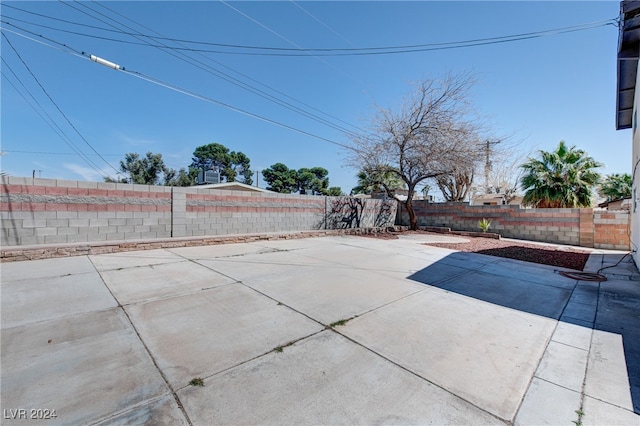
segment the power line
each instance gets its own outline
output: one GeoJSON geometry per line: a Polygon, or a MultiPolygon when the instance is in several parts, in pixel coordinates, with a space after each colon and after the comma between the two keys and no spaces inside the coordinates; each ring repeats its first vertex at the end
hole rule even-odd
{"type": "Polygon", "coordinates": [[[11,42],[3,32],[2,35],[16,55],[36,82],[38,85],[58,111],[76,133],[95,154],[117,173],[120,172],[112,166],[107,160],[102,157],[81,133],[61,109],[46,90],[15,48],[11,42]]]}
{"type": "MultiPolygon", "coordinates": [[[[353,137],[355,133],[349,129],[325,119],[315,114],[305,110],[238,79],[222,71],[216,69],[179,51],[172,53],[167,50],[174,51],[180,49],[165,44],[155,45],[139,37],[145,37],[153,40],[155,36],[143,35],[137,35],[130,33],[135,38],[142,41],[144,45],[158,48],[168,54],[191,65],[241,88],[247,91],[277,104],[285,108],[353,137]]],[[[264,84],[219,62],[205,56],[205,58],[227,69],[240,75],[298,103],[312,109],[333,119],[339,121],[360,131],[364,130],[328,113],[327,113],[288,95],[270,86],[264,84]]],[[[133,30],[134,29],[85,5],[87,4],[80,4],[85,8],[90,10],[126,28],[133,30]]],[[[109,23],[71,5],[64,3],[66,5],[114,28],[117,28],[109,23]]],[[[122,15],[102,4],[97,3],[102,7],[121,16],[122,15]]],[[[129,18],[123,17],[147,29],[150,29],[139,23],[129,18]]]]}
{"type": "Polygon", "coordinates": [[[290,0],[291,3],[301,10],[327,29],[332,33],[344,41],[352,47],[352,43],[347,39],[327,24],[318,18],[306,9],[301,6],[295,1],[294,0],[290,0]]]}
{"type": "MultiPolygon", "coordinates": [[[[205,64],[185,54],[182,55],[187,58],[196,62],[206,67],[207,73],[210,70],[214,72],[216,76],[223,75],[223,79],[248,91],[273,102],[290,110],[298,113],[349,135],[355,135],[351,131],[341,126],[331,122],[325,119],[278,98],[262,90],[242,81],[237,79],[230,75],[205,64]],[[228,81],[227,77],[232,80],[228,81]]],[[[257,80],[220,62],[206,56],[200,53],[201,57],[243,77],[284,97],[311,109],[360,131],[364,130],[333,115],[291,96],[271,86],[257,80]]],[[[162,35],[155,31],[136,21],[123,15],[101,3],[96,3],[100,6],[136,24],[157,34],[162,35]]],[[[171,49],[173,48],[167,45],[167,48],[171,49]]]]}
{"type": "MultiPolygon", "coordinates": [[[[10,66],[2,57],[1,60],[33,100],[31,101],[22,93],[3,71],[0,71],[1,74],[14,89],[41,118],[74,152],[77,155],[85,161],[90,167],[101,175],[104,175],[94,163],[83,153],[75,146],[67,134],[61,129],[27,88],[10,66]],[[32,101],[39,107],[42,111],[35,107],[32,101]]],[[[11,151],[4,150],[2,152],[9,152],[11,151]]]]}
{"type": "Polygon", "coordinates": [[[259,120],[285,128],[341,147],[350,150],[354,150],[354,148],[350,146],[332,140],[297,128],[280,122],[242,109],[209,97],[188,90],[171,84],[139,72],[129,70],[123,68],[121,71],[149,82],[192,97],[221,106],[225,108],[259,120]]]}
{"type": "MultiPolygon", "coordinates": [[[[303,48],[236,8],[223,1],[221,2],[294,46],[293,48],[252,45],[229,44],[176,38],[151,36],[140,33],[134,33],[77,23],[27,11],[19,8],[13,7],[15,9],[64,22],[96,29],[128,35],[136,35],[156,39],[198,45],[203,45],[245,50],[273,51],[277,53],[241,52],[184,47],[175,47],[172,49],[188,51],[211,53],[241,55],[280,56],[307,56],[311,53],[315,53],[314,56],[347,56],[380,55],[421,52],[479,46],[516,41],[587,30],[609,25],[617,26],[618,22],[616,18],[545,30],[501,36],[447,42],[384,46],[340,48],[323,47],[319,48],[303,48]]],[[[139,43],[65,30],[27,21],[21,20],[21,22],[82,36],[130,44],[143,45],[147,43],[139,43]]],[[[296,3],[291,2],[325,26],[327,26],[296,3]]],[[[162,45],[149,45],[153,47],[162,47],[162,45]]]]}
{"type": "MultiPolygon", "coordinates": [[[[225,108],[259,120],[303,134],[350,150],[355,150],[350,146],[341,143],[280,122],[242,109],[223,102],[171,84],[136,71],[132,71],[121,67],[117,70],[152,83],[189,96],[211,103],[216,104],[225,108]]],[[[90,60],[91,55],[83,52],[84,59],[90,60]]],[[[47,45],[45,42],[39,42],[42,44],[47,45]]],[[[55,46],[47,46],[55,48],[55,46]]]]}
{"type": "MultiPolygon", "coordinates": [[[[53,152],[39,151],[17,150],[12,150],[2,149],[1,152],[6,153],[28,154],[49,155],[97,155],[90,153],[81,153],[81,154],[69,152],[53,152]]],[[[100,154],[103,156],[117,156],[121,157],[126,154],[100,154]]],[[[16,87],[9,81],[10,85],[11,83],[14,88],[16,87]]]]}
{"type": "Polygon", "coordinates": [[[364,86],[363,82],[350,75],[344,71],[336,67],[324,59],[321,58],[317,55],[302,48],[296,43],[281,35],[272,29],[255,19],[229,4],[224,0],[218,0],[222,3],[233,10],[255,23],[263,28],[264,28],[302,51],[306,55],[310,56],[314,58],[318,61],[332,68],[345,76],[352,81],[364,86]]]}

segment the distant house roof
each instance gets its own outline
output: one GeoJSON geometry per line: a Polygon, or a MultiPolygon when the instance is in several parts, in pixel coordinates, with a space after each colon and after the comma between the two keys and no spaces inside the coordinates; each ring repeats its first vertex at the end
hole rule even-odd
{"type": "Polygon", "coordinates": [[[626,197],[628,198],[623,198],[615,200],[607,201],[598,204],[598,207],[605,208],[609,210],[630,210],[631,206],[631,197],[626,197]]]}
{"type": "MultiPolygon", "coordinates": [[[[486,203],[494,203],[500,205],[504,202],[506,202],[507,198],[505,194],[483,194],[473,198],[471,205],[482,205],[486,203]]],[[[520,205],[522,202],[523,196],[515,196],[506,204],[511,205],[520,205]]]]}
{"type": "Polygon", "coordinates": [[[640,1],[621,1],[621,21],[619,29],[617,64],[617,73],[616,130],[632,128],[633,118],[633,109],[640,44],[640,1]]]}
{"type": "Polygon", "coordinates": [[[274,193],[272,191],[238,182],[226,182],[224,183],[212,184],[196,185],[191,187],[193,188],[204,189],[223,190],[244,191],[251,192],[274,193]]]}

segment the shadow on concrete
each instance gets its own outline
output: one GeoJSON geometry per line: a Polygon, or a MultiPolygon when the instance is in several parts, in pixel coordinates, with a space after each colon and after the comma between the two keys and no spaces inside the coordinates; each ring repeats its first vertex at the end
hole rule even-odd
{"type": "MultiPolygon", "coordinates": [[[[456,252],[411,275],[409,279],[480,300],[517,310],[597,330],[618,334],[622,337],[634,411],[640,415],[640,277],[633,261],[629,255],[618,266],[601,271],[608,277],[608,281],[600,282],[576,281],[558,274],[551,268],[527,264],[493,261],[487,262],[486,257],[472,253],[456,252]]],[[[604,255],[603,265],[614,265],[623,255],[604,255]]]]}

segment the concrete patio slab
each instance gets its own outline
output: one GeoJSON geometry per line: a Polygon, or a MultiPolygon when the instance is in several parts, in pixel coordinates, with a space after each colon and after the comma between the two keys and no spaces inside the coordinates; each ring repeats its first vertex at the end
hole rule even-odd
{"type": "Polygon", "coordinates": [[[539,284],[572,289],[576,286],[576,280],[568,278],[558,273],[560,271],[570,271],[569,269],[563,268],[549,267],[546,265],[539,265],[530,263],[504,259],[498,259],[497,261],[487,265],[482,268],[482,272],[508,278],[518,278],[519,280],[528,281],[539,284]]]}
{"type": "Polygon", "coordinates": [[[277,347],[310,335],[324,329],[321,325],[240,284],[236,283],[190,294],[146,303],[126,306],[126,310],[141,337],[145,342],[160,369],[174,390],[186,386],[192,378],[209,376],[267,353],[277,347]]]}
{"type": "Polygon", "coordinates": [[[362,248],[348,244],[341,244],[330,250],[309,249],[300,252],[301,255],[316,259],[320,259],[330,264],[347,266],[353,269],[356,264],[358,268],[392,277],[404,279],[409,275],[418,271],[441,260],[443,257],[432,254],[426,255],[413,249],[413,244],[405,244],[404,248],[390,251],[389,247],[376,249],[370,248],[362,248]]]}
{"type": "MultiPolygon", "coordinates": [[[[419,291],[427,290],[424,286],[405,280],[396,279],[367,270],[344,267],[310,266],[303,267],[278,265],[277,270],[242,278],[243,283],[296,310],[323,324],[328,325],[336,321],[350,318],[419,291]],[[271,279],[276,274],[279,279],[271,279]]],[[[274,265],[263,265],[256,267],[254,264],[252,273],[259,272],[262,268],[273,269],[274,265]]],[[[226,266],[238,269],[238,264],[226,266]]],[[[219,270],[223,265],[216,265],[219,270]]]]}
{"type": "MultiPolygon", "coordinates": [[[[29,278],[29,272],[25,270],[22,279],[5,280],[3,268],[2,287],[2,292],[0,300],[2,329],[31,323],[48,320],[81,313],[107,309],[118,305],[104,284],[97,272],[79,272],[71,267],[68,275],[58,275],[59,270],[51,277],[29,278]]],[[[88,262],[87,258],[79,258],[74,262],[65,262],[67,266],[75,266],[88,262]]],[[[42,269],[30,260],[29,264],[36,274],[42,273],[42,269]]]]}
{"type": "MultiPolygon", "coordinates": [[[[138,424],[285,423],[554,424],[578,421],[576,409],[584,409],[583,423],[638,424],[640,408],[640,279],[627,268],[611,267],[606,282],[559,281],[553,267],[431,247],[414,238],[387,240],[347,236],[268,241],[203,247],[188,247],[4,264],[0,284],[2,315],[0,374],[1,402],[4,409],[37,408],[57,409],[56,424],[138,424]],[[204,378],[204,388],[187,384],[195,377],[204,378]],[[324,326],[353,316],[345,325],[324,326]],[[581,370],[585,385],[580,387],[581,370]]],[[[612,264],[606,251],[601,251],[592,265],[612,264]]]]}
{"type": "Polygon", "coordinates": [[[120,304],[124,305],[157,299],[225,285],[235,282],[235,280],[213,271],[196,263],[183,259],[178,262],[172,261],[163,264],[146,266],[141,266],[101,272],[102,278],[120,304]]]}
{"type": "Polygon", "coordinates": [[[534,377],[531,383],[528,391],[517,414],[514,424],[519,426],[544,425],[571,425],[578,421],[579,417],[576,411],[580,408],[581,400],[581,396],[580,392],[573,391],[549,382],[534,377]]]}
{"type": "Polygon", "coordinates": [[[537,370],[535,376],[546,381],[580,393],[582,389],[587,362],[588,351],[552,341],[549,344],[537,370]]]}
{"type": "Polygon", "coordinates": [[[2,282],[9,282],[19,280],[29,279],[33,280],[43,278],[49,278],[90,273],[95,273],[95,269],[87,257],[83,256],[81,257],[59,258],[17,262],[3,263],[0,266],[2,282]]]}
{"type": "Polygon", "coordinates": [[[635,426],[640,425],[640,416],[633,412],[599,400],[586,396],[584,400],[582,424],[586,426],[619,425],[624,425],[635,426]]]}
{"type": "MultiPolygon", "coordinates": [[[[471,271],[436,284],[440,288],[468,296],[491,303],[550,318],[558,319],[562,313],[571,295],[571,289],[539,284],[514,278],[508,278],[478,271],[471,271]]],[[[431,268],[427,268],[423,273],[427,273],[431,268]]]]}
{"type": "Polygon", "coordinates": [[[205,259],[225,258],[245,255],[250,254],[258,254],[278,251],[283,249],[265,247],[259,243],[239,243],[235,244],[224,244],[203,246],[186,247],[167,249],[174,254],[194,260],[205,259]]]}
{"type": "Polygon", "coordinates": [[[100,271],[116,270],[135,267],[164,264],[183,261],[184,259],[165,249],[152,249],[154,250],[132,251],[117,253],[94,255],[89,256],[96,269],[100,271]]]}
{"type": "Polygon", "coordinates": [[[585,394],[591,397],[628,410],[633,411],[633,406],[629,389],[629,385],[622,335],[598,330],[594,330],[585,383],[585,394]]]}
{"type": "MultiPolygon", "coordinates": [[[[478,270],[486,266],[499,260],[499,258],[493,256],[455,251],[448,251],[447,255],[441,258],[440,262],[447,265],[455,266],[471,270],[478,270]]],[[[438,248],[438,250],[445,250],[447,249],[442,249],[438,248]]]]}
{"type": "Polygon", "coordinates": [[[178,394],[195,425],[226,424],[404,424],[502,424],[498,419],[382,358],[328,329],[283,349],[282,353],[272,353],[207,379],[204,387],[190,387],[180,390],[178,394]]]}
{"type": "Polygon", "coordinates": [[[502,419],[509,421],[513,418],[554,329],[555,322],[547,318],[529,314],[440,290],[434,290],[413,295],[355,319],[340,328],[340,332],[368,348],[502,419]]]}
{"type": "MultiPolygon", "coordinates": [[[[1,342],[1,401],[3,409],[43,409],[54,410],[57,417],[37,424],[88,424],[160,396],[169,394],[169,390],[122,311],[116,308],[104,311],[85,313],[39,323],[2,329],[1,342]]],[[[3,418],[3,424],[25,424],[24,419],[3,418]]]]}
{"type": "Polygon", "coordinates": [[[588,351],[591,344],[592,328],[573,324],[565,322],[559,322],[553,335],[552,341],[560,343],[588,351]]]}
{"type": "Polygon", "coordinates": [[[435,260],[427,260],[402,254],[392,254],[387,252],[373,251],[366,251],[351,247],[342,247],[338,250],[323,253],[310,251],[305,251],[303,255],[323,260],[327,263],[338,265],[348,266],[352,268],[357,264],[357,268],[397,278],[405,278],[409,275],[435,262],[435,260]]]}
{"type": "Polygon", "coordinates": [[[441,285],[442,283],[470,272],[470,269],[445,264],[441,262],[436,262],[410,275],[408,279],[421,283],[436,286],[441,285]]]}
{"type": "Polygon", "coordinates": [[[189,424],[183,413],[178,406],[175,398],[171,395],[166,395],[142,405],[114,415],[97,423],[96,426],[121,425],[189,425],[189,424]]]}

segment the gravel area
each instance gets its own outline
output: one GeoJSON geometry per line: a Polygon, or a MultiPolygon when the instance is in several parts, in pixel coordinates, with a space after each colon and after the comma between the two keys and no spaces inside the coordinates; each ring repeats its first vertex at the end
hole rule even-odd
{"type": "MultiPolygon", "coordinates": [[[[537,263],[572,269],[582,271],[588,259],[590,252],[584,249],[562,246],[547,245],[539,243],[527,243],[519,241],[493,239],[478,237],[464,237],[466,241],[457,243],[423,243],[426,245],[468,252],[476,253],[537,263]]],[[[379,234],[375,238],[394,239],[405,233],[389,233],[387,234],[379,234]]],[[[432,234],[424,231],[406,231],[409,233],[432,234]]]]}

